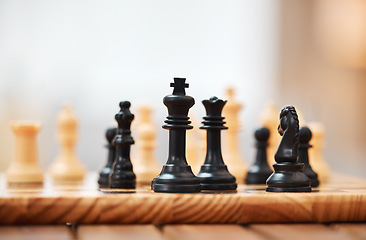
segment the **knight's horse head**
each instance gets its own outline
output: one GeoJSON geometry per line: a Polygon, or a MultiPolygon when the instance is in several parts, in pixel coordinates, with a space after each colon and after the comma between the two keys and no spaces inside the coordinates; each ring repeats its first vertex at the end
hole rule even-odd
{"type": "Polygon", "coordinates": [[[281,136],[283,136],[284,132],[288,129],[289,123],[289,118],[288,114],[290,113],[290,108],[293,106],[287,106],[281,110],[280,117],[280,122],[278,126],[278,131],[281,136]]]}
{"type": "Polygon", "coordinates": [[[297,114],[295,108],[292,106],[287,106],[281,110],[280,117],[280,122],[278,128],[279,134],[283,137],[280,144],[278,149],[275,155],[276,162],[284,162],[289,161],[296,162],[298,155],[299,133],[299,123],[297,114]]]}

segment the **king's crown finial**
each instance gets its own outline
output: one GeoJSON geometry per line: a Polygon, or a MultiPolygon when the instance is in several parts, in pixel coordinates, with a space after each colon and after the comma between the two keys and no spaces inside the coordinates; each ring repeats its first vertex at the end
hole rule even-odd
{"type": "Polygon", "coordinates": [[[172,83],[171,82],[170,87],[174,87],[173,94],[174,95],[181,95],[185,96],[185,88],[188,88],[189,86],[189,84],[185,83],[186,79],[187,78],[174,78],[174,83],[172,83]]]}

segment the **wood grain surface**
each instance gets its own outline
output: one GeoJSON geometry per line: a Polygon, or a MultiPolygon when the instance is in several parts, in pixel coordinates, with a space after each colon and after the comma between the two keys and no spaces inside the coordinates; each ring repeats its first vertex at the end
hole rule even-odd
{"type": "Polygon", "coordinates": [[[91,239],[96,240],[135,240],[139,239],[160,240],[165,239],[159,229],[153,225],[83,225],[78,227],[76,237],[79,240],[87,240],[91,239]]]}
{"type": "Polygon", "coordinates": [[[342,232],[343,233],[351,236],[356,239],[361,240],[366,240],[366,224],[364,223],[343,223],[341,224],[333,224],[329,226],[329,227],[338,232],[342,232]]]}
{"type": "Polygon", "coordinates": [[[104,224],[110,223],[125,224],[152,223],[156,224],[183,223],[283,223],[306,222],[341,222],[366,221],[366,181],[362,179],[356,179],[344,176],[338,176],[327,184],[322,185],[312,193],[266,193],[263,186],[256,186],[240,185],[236,193],[230,192],[225,193],[213,192],[208,192],[196,194],[168,194],[151,192],[148,186],[139,186],[136,191],[116,190],[112,193],[98,191],[96,185],[96,175],[90,175],[82,185],[55,186],[46,180],[45,185],[39,188],[7,187],[3,180],[0,189],[0,224],[59,224],[66,223],[89,224],[95,223],[104,224]]]}
{"type": "Polygon", "coordinates": [[[250,228],[239,225],[232,225],[220,224],[222,225],[211,224],[203,225],[200,224],[196,225],[167,225],[162,227],[162,231],[166,239],[183,240],[201,239],[218,240],[226,239],[235,240],[243,240],[241,239],[250,240],[263,240],[267,239],[266,237],[261,235],[261,234],[251,230],[250,228]]]}
{"type": "Polygon", "coordinates": [[[75,239],[71,229],[70,229],[66,225],[62,226],[6,226],[0,226],[0,240],[58,240],[73,240],[75,239]]]}
{"type": "Polygon", "coordinates": [[[256,231],[269,239],[286,239],[307,240],[311,239],[332,240],[351,240],[355,239],[353,236],[334,230],[324,225],[320,224],[260,224],[256,225],[254,224],[249,227],[253,230],[256,231]]]}
{"type": "Polygon", "coordinates": [[[331,225],[319,224],[254,224],[248,225],[212,224],[204,225],[200,224],[190,225],[185,224],[169,225],[104,225],[76,225],[71,227],[61,226],[5,226],[0,227],[0,240],[82,240],[120,240],[127,239],[135,240],[140,239],[163,240],[199,240],[203,239],[216,240],[227,239],[234,240],[238,239],[253,240],[291,240],[295,239],[299,240],[318,239],[325,240],[329,239],[334,240],[362,240],[366,239],[366,223],[344,223],[331,225]]]}

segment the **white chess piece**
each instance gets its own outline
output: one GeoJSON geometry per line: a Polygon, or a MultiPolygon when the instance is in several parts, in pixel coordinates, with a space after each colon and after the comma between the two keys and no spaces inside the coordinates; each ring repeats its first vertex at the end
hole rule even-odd
{"type": "Polygon", "coordinates": [[[247,167],[246,162],[241,152],[240,142],[239,137],[239,133],[241,129],[239,118],[239,114],[243,107],[243,105],[237,101],[234,97],[234,88],[228,88],[226,92],[227,96],[227,103],[223,110],[223,112],[228,130],[222,132],[225,140],[223,146],[223,158],[228,168],[230,173],[236,177],[238,183],[244,182],[244,177],[247,171],[247,167]]]}
{"type": "Polygon", "coordinates": [[[12,124],[12,129],[15,135],[16,140],[15,149],[15,159],[13,160],[6,173],[7,181],[10,184],[14,184],[33,183],[38,184],[43,183],[43,173],[38,161],[38,157],[36,140],[36,136],[41,126],[38,122],[17,122],[12,124]]]}
{"type": "Polygon", "coordinates": [[[154,125],[151,119],[151,108],[147,106],[141,106],[138,110],[137,119],[139,119],[136,124],[136,128],[137,137],[135,153],[132,159],[135,175],[136,173],[136,182],[142,183],[151,184],[151,181],[159,174],[160,168],[154,151],[156,147],[156,130],[154,125]]]}
{"type": "Polygon", "coordinates": [[[312,132],[312,139],[310,140],[310,144],[313,147],[309,149],[309,158],[310,164],[313,169],[318,175],[319,181],[322,183],[327,182],[328,179],[330,174],[330,170],[328,165],[323,155],[323,150],[325,143],[324,144],[325,138],[325,128],[323,124],[319,122],[309,122],[308,126],[312,132]]]}
{"type": "Polygon", "coordinates": [[[49,168],[49,172],[55,183],[56,182],[67,182],[82,181],[86,173],[86,168],[80,161],[75,152],[75,145],[78,137],[77,130],[77,120],[70,106],[67,105],[63,107],[59,114],[57,119],[58,133],[57,138],[59,143],[61,147],[61,151],[49,168]]]}
{"type": "Polygon", "coordinates": [[[191,121],[194,128],[186,132],[186,158],[187,162],[191,167],[192,171],[196,174],[198,173],[200,169],[200,165],[204,163],[204,158],[200,160],[200,155],[199,142],[197,138],[199,133],[200,133],[199,127],[196,123],[194,115],[191,112],[189,116],[190,117],[190,121],[191,121]]]}
{"type": "Polygon", "coordinates": [[[273,102],[268,102],[265,107],[261,115],[261,122],[262,126],[269,129],[270,133],[270,135],[268,141],[267,156],[267,160],[269,165],[273,170],[273,164],[275,164],[276,163],[274,157],[281,140],[281,136],[278,133],[279,117],[280,111],[276,104],[273,102]]]}

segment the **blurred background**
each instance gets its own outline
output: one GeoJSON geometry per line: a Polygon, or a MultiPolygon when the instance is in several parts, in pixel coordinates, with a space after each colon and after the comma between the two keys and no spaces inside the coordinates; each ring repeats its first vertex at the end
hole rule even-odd
{"type": "Polygon", "coordinates": [[[53,161],[59,150],[56,140],[56,116],[66,102],[71,103],[79,119],[79,141],[77,147],[78,155],[91,171],[99,171],[106,162],[106,154],[104,132],[107,127],[115,125],[114,116],[119,110],[118,103],[122,100],[130,100],[137,120],[137,107],[147,101],[153,108],[153,115],[158,133],[158,144],[156,153],[161,163],[166,162],[168,146],[168,132],[160,128],[168,112],[162,102],[163,97],[171,93],[170,83],[174,77],[186,77],[190,87],[185,91],[196,99],[196,104],[191,110],[197,129],[204,112],[201,101],[215,95],[225,99],[225,88],[235,87],[237,99],[245,105],[240,115],[241,126],[240,143],[242,152],[249,164],[254,160],[254,129],[261,126],[260,117],[268,101],[273,101],[280,107],[290,104],[301,110],[306,121],[321,121],[326,127],[326,147],[323,154],[333,171],[366,177],[366,0],[302,0],[198,1],[138,0],[130,1],[72,0],[56,1],[40,0],[24,1],[0,0],[0,170],[5,170],[14,156],[14,138],[9,125],[13,120],[26,119],[39,120],[44,125],[38,136],[39,159],[44,169],[53,161]]]}

